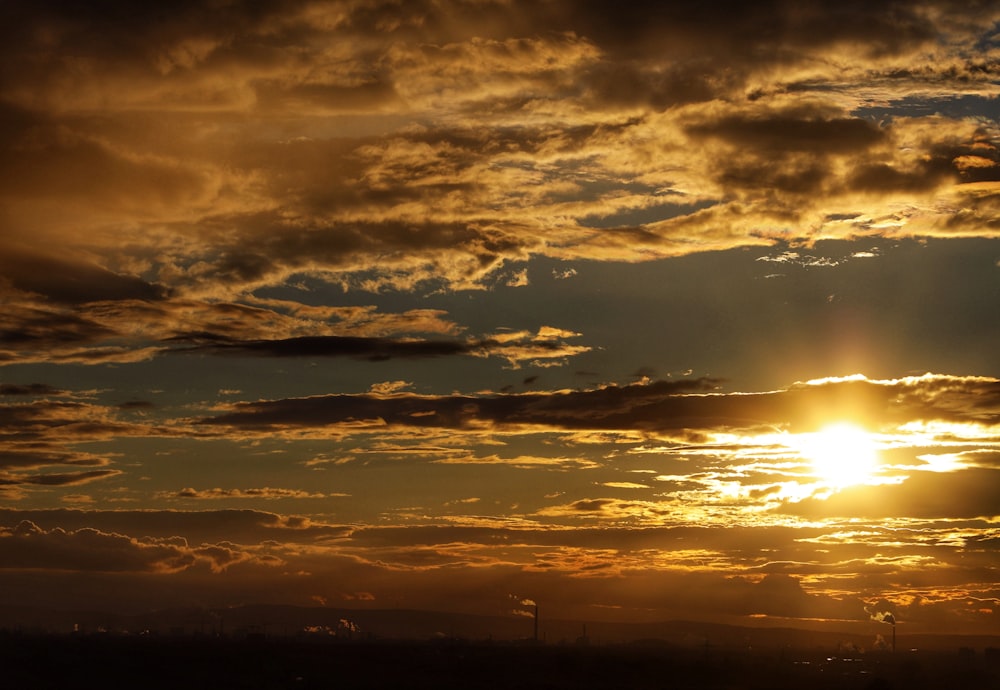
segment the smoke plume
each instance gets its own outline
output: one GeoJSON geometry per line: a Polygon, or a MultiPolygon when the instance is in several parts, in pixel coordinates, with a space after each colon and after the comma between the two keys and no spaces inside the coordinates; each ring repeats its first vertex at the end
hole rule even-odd
{"type": "Polygon", "coordinates": [[[895,617],[893,613],[889,612],[877,612],[871,613],[870,611],[870,618],[874,621],[883,622],[888,624],[895,625],[896,623],[895,617]]]}

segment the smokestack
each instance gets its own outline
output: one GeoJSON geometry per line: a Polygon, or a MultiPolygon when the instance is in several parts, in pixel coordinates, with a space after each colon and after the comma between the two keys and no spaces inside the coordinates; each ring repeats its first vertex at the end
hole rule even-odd
{"type": "Polygon", "coordinates": [[[872,620],[892,625],[892,638],[891,649],[893,653],[896,651],[896,620],[895,616],[892,612],[886,611],[888,612],[878,612],[870,613],[871,620],[872,620]]]}
{"type": "Polygon", "coordinates": [[[539,605],[535,604],[534,609],[534,641],[537,645],[538,639],[538,606],[539,605]]]}
{"type": "Polygon", "coordinates": [[[892,652],[895,653],[896,649],[896,620],[894,614],[890,612],[886,612],[882,617],[882,621],[891,624],[892,628],[892,652]]]}

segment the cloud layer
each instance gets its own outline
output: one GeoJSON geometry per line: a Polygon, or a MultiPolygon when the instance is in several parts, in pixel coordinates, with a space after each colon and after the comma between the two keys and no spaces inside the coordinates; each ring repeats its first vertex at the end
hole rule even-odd
{"type": "Polygon", "coordinates": [[[302,273],[357,285],[442,281],[455,287],[481,284],[504,265],[537,255],[635,260],[758,243],[790,230],[803,240],[868,232],[889,222],[897,234],[995,236],[996,132],[991,120],[944,115],[900,116],[881,122],[856,116],[855,110],[920,94],[929,101],[995,97],[996,58],[988,29],[999,19],[989,8],[951,3],[805,3],[700,9],[689,3],[638,4],[627,10],[598,2],[516,3],[304,3],[216,7],[189,2],[165,19],[159,12],[116,8],[93,14],[57,3],[8,9],[5,25],[23,27],[4,42],[4,205],[8,226],[4,272],[12,288],[62,303],[159,298],[172,294],[203,298],[235,297],[302,273]]]}
{"type": "MultiPolygon", "coordinates": [[[[827,379],[758,394],[720,392],[712,380],[649,383],[584,391],[472,396],[418,396],[392,388],[385,393],[237,403],[211,417],[165,425],[179,437],[197,429],[200,444],[243,443],[283,455],[321,438],[333,442],[332,453],[283,470],[285,486],[196,488],[179,484],[151,495],[134,484],[89,492],[101,502],[143,495],[156,509],[77,510],[16,508],[0,511],[1,580],[18,582],[24,572],[43,572],[47,583],[78,573],[117,573],[125,590],[117,608],[152,606],[196,591],[217,601],[250,596],[304,605],[313,600],[380,602],[403,595],[411,605],[469,611],[491,606],[482,591],[507,591],[501,581],[534,593],[567,616],[643,619],[644,613],[734,621],[746,617],[803,618],[852,624],[867,620],[866,607],[888,607],[915,630],[990,630],[1000,596],[989,584],[996,560],[995,517],[1000,471],[1000,397],[996,378],[928,375],[897,380],[827,379]],[[880,446],[881,462],[867,482],[846,487],[824,484],[795,441],[834,418],[865,425],[880,446]],[[301,511],[338,501],[338,512],[357,516],[342,524],[300,514],[236,508],[257,500],[301,511]],[[394,484],[379,483],[380,504],[370,504],[371,485],[389,471],[394,484]],[[222,509],[193,511],[193,501],[210,501],[222,509]],[[524,491],[526,472],[532,472],[532,491],[524,491]],[[455,586],[457,572],[470,589],[455,586]]],[[[71,463],[72,448],[88,440],[59,425],[63,454],[8,455],[5,485],[24,490],[135,474],[136,468],[113,457],[90,461],[116,468],[66,474],[48,468],[71,463]]],[[[126,437],[163,432],[126,417],[109,420],[99,433],[126,437]]],[[[17,419],[26,395],[67,394],[38,384],[10,390],[9,419],[17,419]]],[[[16,443],[30,446],[31,423],[16,443]]],[[[104,415],[132,415],[128,408],[104,415]]]]}
{"type": "Polygon", "coordinates": [[[872,623],[870,611],[928,629],[996,631],[1000,385],[995,356],[1000,214],[999,10],[994,3],[831,0],[609,3],[603,0],[318,0],[151,3],[51,1],[0,7],[0,593],[0,602],[141,609],[165,604],[328,601],[492,612],[530,598],[568,617],[745,619],[752,616],[872,623]],[[836,423],[855,425],[877,460],[852,483],[827,476],[803,439],[836,423]]]}

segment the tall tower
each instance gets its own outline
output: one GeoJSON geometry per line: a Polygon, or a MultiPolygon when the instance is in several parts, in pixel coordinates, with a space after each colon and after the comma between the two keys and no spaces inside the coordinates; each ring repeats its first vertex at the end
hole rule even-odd
{"type": "Polygon", "coordinates": [[[535,604],[534,609],[534,641],[537,645],[539,639],[538,634],[539,631],[538,626],[538,606],[539,605],[535,604]]]}

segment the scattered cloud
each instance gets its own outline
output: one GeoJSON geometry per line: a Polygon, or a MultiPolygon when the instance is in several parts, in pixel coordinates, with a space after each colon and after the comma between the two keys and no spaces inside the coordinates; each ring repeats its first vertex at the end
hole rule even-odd
{"type": "Polygon", "coordinates": [[[345,495],[343,494],[328,494],[290,489],[265,487],[261,488],[241,489],[225,489],[217,488],[198,490],[191,488],[185,488],[173,493],[168,493],[164,496],[177,498],[203,500],[234,499],[263,499],[267,500],[280,499],[323,498],[333,495],[345,495]]]}
{"type": "Polygon", "coordinates": [[[389,381],[372,384],[370,391],[372,394],[385,396],[403,392],[412,387],[413,383],[401,380],[389,381]]]}

